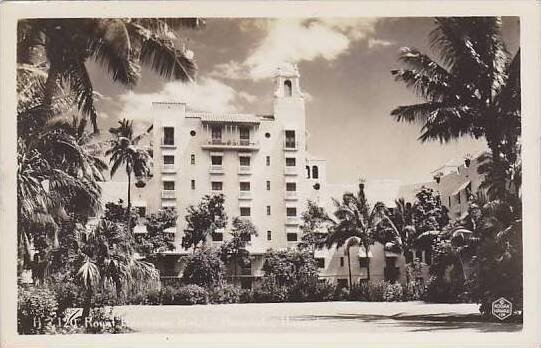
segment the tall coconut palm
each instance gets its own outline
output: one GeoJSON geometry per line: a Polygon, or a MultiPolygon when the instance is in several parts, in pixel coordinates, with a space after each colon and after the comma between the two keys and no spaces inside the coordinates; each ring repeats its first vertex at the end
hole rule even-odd
{"type": "MultiPolygon", "coordinates": [[[[334,212],[337,222],[329,231],[326,241],[326,246],[330,248],[335,245],[338,248],[345,246],[348,259],[348,264],[349,286],[352,287],[351,261],[350,252],[351,247],[358,245],[363,248],[368,256],[371,246],[375,242],[374,231],[375,211],[371,210],[364,193],[364,185],[360,184],[358,194],[348,193],[343,194],[342,201],[334,200],[336,211],[334,212]]],[[[370,266],[368,262],[367,271],[367,278],[370,279],[370,266]]]]}
{"type": "Polygon", "coordinates": [[[465,136],[479,138],[484,137],[491,152],[492,161],[491,172],[496,173],[504,173],[504,175],[492,174],[493,198],[503,198],[506,194],[505,184],[509,177],[510,170],[517,160],[516,144],[520,136],[520,51],[511,57],[507,51],[501,32],[502,22],[500,17],[447,17],[435,19],[435,27],[429,37],[431,47],[438,55],[438,59],[434,59],[416,49],[406,47],[401,50],[400,60],[408,68],[391,71],[396,80],[402,82],[424,100],[424,102],[395,108],[391,113],[398,122],[419,123],[422,127],[419,139],[423,142],[433,140],[445,142],[465,136]]]}
{"type": "Polygon", "coordinates": [[[94,132],[98,131],[96,110],[94,105],[93,86],[85,64],[91,59],[101,65],[114,81],[128,87],[135,86],[139,75],[140,64],[148,66],[163,77],[184,81],[193,79],[196,69],[192,53],[183,46],[179,49],[175,44],[179,38],[176,31],[182,27],[196,28],[202,25],[202,21],[197,19],[139,18],[67,18],[62,19],[26,19],[18,22],[17,63],[47,62],[47,77],[43,87],[44,92],[33,113],[44,123],[51,115],[51,106],[59,84],[64,81],[72,89],[75,103],[85,116],[90,117],[94,132]]]}
{"type": "Polygon", "coordinates": [[[132,175],[141,180],[150,176],[152,160],[148,149],[144,148],[138,147],[141,140],[145,137],[147,133],[134,135],[133,121],[125,119],[119,121],[119,126],[115,128],[111,128],[110,132],[113,136],[111,142],[111,146],[105,153],[106,156],[110,156],[111,170],[110,168],[111,178],[115,175],[119,167],[124,166],[127,177],[127,223],[128,229],[131,229],[131,183],[132,175]]]}

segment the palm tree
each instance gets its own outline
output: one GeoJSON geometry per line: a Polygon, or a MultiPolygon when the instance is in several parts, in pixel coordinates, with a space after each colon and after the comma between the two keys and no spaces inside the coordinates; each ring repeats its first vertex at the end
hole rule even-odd
{"type": "Polygon", "coordinates": [[[245,265],[249,260],[249,252],[246,248],[249,241],[251,240],[252,236],[257,237],[258,234],[257,229],[254,224],[250,221],[239,217],[235,217],[232,222],[231,238],[220,246],[220,257],[224,263],[231,263],[233,266],[233,280],[236,280],[238,276],[238,264],[245,265]]]}
{"type": "Polygon", "coordinates": [[[84,260],[77,273],[78,278],[86,292],[82,317],[87,317],[90,311],[92,296],[101,289],[106,289],[113,287],[116,291],[117,298],[120,299],[123,293],[130,291],[138,291],[157,286],[159,278],[159,272],[151,263],[136,259],[134,237],[127,227],[120,226],[114,222],[102,219],[98,225],[88,234],[86,242],[82,243],[81,256],[84,260]]]}
{"type": "Polygon", "coordinates": [[[38,104],[33,111],[43,124],[52,115],[51,106],[59,85],[65,83],[72,89],[75,102],[81,112],[92,121],[94,132],[98,132],[97,115],[94,103],[93,86],[85,64],[88,60],[93,60],[102,66],[114,81],[129,88],[135,85],[139,76],[140,64],[147,65],[163,77],[183,81],[193,80],[196,70],[192,52],[183,47],[177,49],[175,42],[180,39],[176,31],[181,28],[199,28],[203,23],[200,19],[138,18],[65,18],[63,19],[26,19],[18,22],[17,62],[23,64],[31,64],[47,62],[47,76],[43,86],[43,93],[38,104]]]}
{"type": "Polygon", "coordinates": [[[133,122],[126,119],[119,121],[119,126],[115,128],[111,128],[110,132],[113,136],[111,143],[111,147],[105,153],[106,156],[111,156],[110,161],[112,165],[110,170],[111,176],[114,176],[120,166],[124,165],[127,176],[127,225],[129,230],[131,230],[131,183],[132,173],[138,179],[150,177],[152,160],[148,149],[140,148],[138,146],[141,140],[145,137],[147,133],[134,136],[133,122]]]}
{"type": "Polygon", "coordinates": [[[433,140],[445,142],[465,136],[479,138],[484,137],[491,152],[492,196],[498,198],[504,198],[507,192],[505,184],[518,157],[516,145],[519,139],[521,122],[520,105],[520,51],[511,57],[507,51],[501,35],[502,20],[498,17],[449,17],[435,19],[435,28],[429,35],[431,47],[439,56],[437,60],[413,48],[402,48],[400,59],[408,68],[391,71],[396,80],[404,83],[423,99],[422,103],[397,107],[390,113],[398,122],[419,123],[422,127],[419,139],[423,142],[433,140]]]}
{"type": "MultiPolygon", "coordinates": [[[[336,210],[334,214],[337,219],[337,223],[329,231],[326,241],[327,248],[331,248],[334,245],[339,248],[345,245],[348,261],[349,283],[350,289],[352,286],[350,248],[357,245],[363,248],[368,256],[371,245],[375,242],[374,233],[375,216],[378,214],[376,210],[371,211],[364,192],[364,184],[360,184],[358,193],[356,195],[352,193],[345,193],[340,201],[334,200],[336,210]]],[[[370,266],[368,263],[367,270],[367,278],[370,279],[370,266]]]]}

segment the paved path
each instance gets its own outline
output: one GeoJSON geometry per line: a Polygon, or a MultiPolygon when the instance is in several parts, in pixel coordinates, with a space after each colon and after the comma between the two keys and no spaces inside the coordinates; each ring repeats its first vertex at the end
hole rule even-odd
{"type": "Polygon", "coordinates": [[[126,306],[118,307],[114,310],[122,316],[131,328],[141,333],[233,333],[240,332],[259,333],[290,332],[294,333],[325,332],[334,333],[338,332],[367,333],[408,333],[434,331],[450,333],[515,332],[522,330],[522,325],[514,323],[481,322],[478,313],[478,306],[474,304],[427,304],[420,302],[389,303],[347,302],[324,302],[318,303],[239,304],[217,305],[173,306],[126,306]]]}

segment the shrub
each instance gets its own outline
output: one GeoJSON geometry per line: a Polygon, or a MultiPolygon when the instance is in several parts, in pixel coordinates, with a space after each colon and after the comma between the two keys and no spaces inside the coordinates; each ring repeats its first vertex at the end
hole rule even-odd
{"type": "Polygon", "coordinates": [[[384,281],[369,281],[368,283],[368,287],[367,291],[368,295],[368,300],[374,302],[379,302],[384,301],[384,297],[385,291],[386,288],[388,283],[384,281]]]}
{"type": "Polygon", "coordinates": [[[253,302],[258,303],[272,303],[283,302],[287,301],[289,297],[288,288],[272,284],[264,284],[263,286],[252,290],[251,294],[253,302]]]}
{"type": "Polygon", "coordinates": [[[401,284],[399,283],[389,284],[391,283],[386,283],[384,291],[383,296],[384,301],[389,302],[397,302],[402,300],[403,298],[403,289],[401,284]]]}
{"type": "Polygon", "coordinates": [[[368,292],[368,284],[364,282],[363,282],[358,285],[354,285],[351,289],[350,291],[349,300],[356,301],[368,301],[369,297],[368,292]]]}
{"type": "Polygon", "coordinates": [[[209,295],[210,303],[217,304],[222,304],[239,303],[241,295],[241,289],[237,286],[230,284],[224,283],[217,287],[210,290],[209,295]]]}
{"type": "Polygon", "coordinates": [[[113,314],[113,307],[104,308],[103,306],[99,308],[95,308],[91,310],[90,315],[91,321],[90,325],[86,325],[84,328],[85,333],[111,333],[113,334],[129,332],[131,331],[125,324],[122,318],[113,314]]]}
{"type": "Polygon", "coordinates": [[[350,290],[347,288],[343,287],[341,288],[335,288],[334,294],[334,298],[333,299],[337,301],[343,301],[349,299],[351,295],[350,290]]]}
{"type": "Polygon", "coordinates": [[[54,292],[46,288],[32,286],[27,288],[19,288],[17,307],[17,312],[18,332],[21,334],[42,334],[47,332],[55,324],[58,305],[54,292]]]}
{"type": "Polygon", "coordinates": [[[167,296],[163,301],[164,304],[186,305],[203,304],[209,304],[209,295],[208,291],[204,288],[193,284],[188,285],[178,288],[174,288],[168,287],[164,288],[165,292],[167,296]]]}
{"type": "Polygon", "coordinates": [[[157,305],[162,304],[162,295],[161,297],[162,290],[160,289],[153,289],[146,292],[145,304],[153,305],[157,305]]]}
{"type": "Polygon", "coordinates": [[[198,285],[204,287],[213,287],[223,282],[225,271],[225,267],[217,252],[211,249],[201,249],[189,257],[183,275],[183,280],[185,283],[198,285]]]}
{"type": "Polygon", "coordinates": [[[329,282],[325,281],[326,282],[320,282],[316,283],[315,289],[315,293],[314,295],[315,301],[331,301],[334,299],[334,295],[336,288],[336,286],[329,282]]]}
{"type": "Polygon", "coordinates": [[[58,303],[57,315],[61,316],[64,311],[69,308],[73,308],[82,306],[83,300],[80,287],[70,278],[66,277],[64,278],[55,278],[55,281],[51,283],[51,290],[53,290],[55,294],[55,297],[58,303]]]}

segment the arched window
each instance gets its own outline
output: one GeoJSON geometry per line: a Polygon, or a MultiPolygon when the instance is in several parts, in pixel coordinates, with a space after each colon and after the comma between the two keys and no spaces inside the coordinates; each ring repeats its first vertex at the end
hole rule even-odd
{"type": "Polygon", "coordinates": [[[293,96],[292,95],[292,84],[290,80],[285,80],[284,83],[284,96],[289,97],[293,96]]]}
{"type": "Polygon", "coordinates": [[[310,166],[307,165],[306,168],[307,174],[306,174],[308,179],[310,179],[310,166]]]}
{"type": "Polygon", "coordinates": [[[317,179],[319,177],[318,172],[318,168],[317,166],[313,166],[312,169],[312,178],[317,179]]]}

